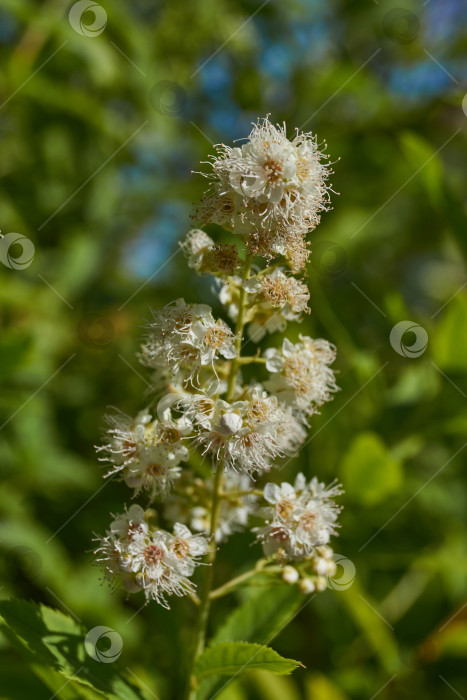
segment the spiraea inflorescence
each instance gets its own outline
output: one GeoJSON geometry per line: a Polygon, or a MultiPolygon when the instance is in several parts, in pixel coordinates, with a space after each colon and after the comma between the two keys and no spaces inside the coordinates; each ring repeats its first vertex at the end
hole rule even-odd
{"type": "Polygon", "coordinates": [[[189,266],[196,274],[213,276],[213,289],[226,318],[218,318],[210,306],[180,298],[152,312],[138,359],[152,372],[154,390],[148,405],[133,418],[115,411],[107,419],[108,426],[98,456],[109,465],[107,475],[120,477],[135,497],[146,498],[147,510],[135,503],[114,518],[105,536],[97,538],[96,558],[112,581],[119,580],[128,592],[141,592],[167,608],[170,595],[197,597],[193,575],[200,562],[212,565],[219,545],[234,533],[249,527],[263,550],[261,572],[299,586],[302,593],[323,589],[325,578],[335,571],[330,539],[337,533],[339,508],[333,500],[342,493],[338,484],[327,485],[299,474],[293,483],[274,484],[274,476],[304,445],[312,418],[338,389],[332,367],[337,352],[330,342],[301,334],[296,342],[273,335],[286,332],[289,322],[300,323],[310,311],[305,269],[309,251],[307,236],[319,224],[321,212],[329,208],[329,164],[312,133],[298,133],[289,141],[284,126],[275,126],[266,118],[258,121],[243,146],[217,146],[207,178],[209,185],[197,213],[198,225],[218,224],[236,235],[227,242],[218,239],[217,227],[192,229],[180,245],[189,266]],[[271,347],[256,346],[271,338],[271,347]]]}

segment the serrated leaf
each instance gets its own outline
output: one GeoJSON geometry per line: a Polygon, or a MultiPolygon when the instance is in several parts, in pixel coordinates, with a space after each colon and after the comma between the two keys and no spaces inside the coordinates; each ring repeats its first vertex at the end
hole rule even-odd
{"type": "MultiPolygon", "coordinates": [[[[65,679],[62,673],[52,668],[35,664],[32,667],[37,677],[61,700],[77,700],[77,698],[84,700],[103,700],[111,697],[92,688],[92,687],[82,684],[79,679],[73,680],[73,678],[65,679]]],[[[50,693],[48,697],[50,699],[50,693]]]]}
{"type": "Polygon", "coordinates": [[[237,675],[245,670],[260,669],[281,675],[290,673],[301,664],[293,659],[283,658],[274,650],[259,644],[254,644],[243,642],[223,642],[207,649],[198,660],[195,667],[195,674],[199,680],[216,675],[237,675]]]}
{"type": "Polygon", "coordinates": [[[115,663],[104,663],[94,660],[85,652],[84,641],[87,632],[75,620],[59,611],[46,606],[20,600],[0,601],[0,629],[9,640],[30,663],[32,671],[56,693],[57,677],[59,673],[62,686],[65,681],[69,687],[80,686],[79,695],[87,700],[95,700],[100,697],[106,697],[112,700],[145,700],[145,696],[136,687],[121,676],[115,663]]]}
{"type": "Polygon", "coordinates": [[[230,615],[225,623],[217,632],[212,640],[213,644],[230,641],[251,641],[259,643],[265,643],[274,636],[287,624],[304,601],[303,595],[301,595],[296,587],[284,585],[270,587],[266,589],[260,588],[253,588],[246,601],[241,605],[230,615]]]}

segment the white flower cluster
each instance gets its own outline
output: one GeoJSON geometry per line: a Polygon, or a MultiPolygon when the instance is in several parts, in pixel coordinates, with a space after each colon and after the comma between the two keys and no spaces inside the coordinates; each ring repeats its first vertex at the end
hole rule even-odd
{"type": "Polygon", "coordinates": [[[256,123],[244,146],[232,148],[224,145],[217,146],[217,155],[212,160],[212,173],[204,174],[211,180],[211,187],[204,197],[200,210],[200,216],[204,223],[217,223],[237,234],[248,236],[252,251],[267,258],[285,255],[294,270],[303,269],[307,256],[304,247],[304,236],[318,225],[321,211],[328,209],[329,199],[327,182],[330,172],[327,157],[318,148],[316,137],[309,133],[297,133],[293,140],[287,140],[285,127],[273,126],[266,117],[256,123]]]}
{"type": "Polygon", "coordinates": [[[157,420],[153,420],[149,412],[145,410],[140,412],[134,420],[124,414],[118,413],[108,416],[107,420],[111,427],[106,431],[107,442],[96,449],[106,454],[101,461],[110,461],[111,465],[108,476],[118,472],[129,487],[136,490],[136,495],[142,490],[150,491],[152,501],[156,495],[167,496],[171,489],[175,480],[180,477],[181,470],[180,463],[188,458],[190,452],[182,442],[182,431],[163,424],[157,420]]]}
{"type": "MultiPolygon", "coordinates": [[[[234,533],[242,531],[247,526],[249,517],[257,511],[257,498],[253,493],[253,483],[249,475],[232,472],[225,474],[223,487],[226,496],[221,501],[214,537],[215,542],[224,542],[234,533]]],[[[210,506],[212,498],[213,480],[209,479],[198,482],[198,505],[194,506],[178,495],[168,500],[164,514],[171,523],[179,521],[187,523],[192,530],[199,532],[208,532],[210,524],[210,506]]]]}
{"type": "MultiPolygon", "coordinates": [[[[278,554],[285,560],[301,560],[311,557],[318,548],[329,543],[331,535],[336,534],[336,522],[340,509],[331,498],[342,493],[340,486],[332,483],[328,488],[315,477],[308,483],[301,472],[296,478],[294,485],[285,482],[280,485],[269,483],[264,486],[264,498],[270,506],[264,509],[265,526],[257,529],[257,537],[262,543],[265,555],[278,554]]],[[[323,564],[317,572],[321,575],[326,574],[323,564]]]]}
{"type": "Polygon", "coordinates": [[[203,231],[198,229],[192,229],[187,235],[185,239],[180,245],[186,256],[189,267],[195,270],[200,274],[205,273],[213,274],[222,277],[233,275],[241,263],[236,247],[232,245],[220,243],[215,243],[212,238],[203,231]]]}
{"type": "Polygon", "coordinates": [[[106,476],[117,475],[133,492],[134,497],[145,493],[151,506],[150,512],[135,504],[114,519],[95,552],[109,577],[120,579],[128,592],[144,591],[146,597],[168,607],[168,596],[196,595],[192,576],[203,555],[210,565],[215,559],[216,544],[252,524],[266,556],[263,572],[274,571],[290,562],[295,566],[283,569],[283,579],[293,583],[295,567],[302,566],[301,590],[323,588],[323,577],[331,575],[334,565],[329,540],[336,532],[339,509],[332,499],[342,492],[336,484],[326,487],[315,478],[308,482],[301,473],[293,485],[267,483],[263,491],[257,483],[286,457],[293,457],[305,442],[309,420],[338,391],[332,368],[336,349],[328,341],[300,335],[296,344],[285,338],[281,345],[242,354],[243,346],[286,328],[288,322],[300,322],[309,311],[310,294],[304,279],[294,275],[305,266],[307,255],[306,233],[317,225],[320,211],[326,208],[328,168],[312,134],[299,134],[290,142],[283,128],[275,127],[266,119],[257,123],[245,144],[239,148],[220,147],[212,163],[211,186],[201,205],[204,221],[224,224],[236,234],[236,245],[216,241],[200,228],[191,230],[181,245],[190,268],[201,274],[213,274],[218,295],[232,324],[216,318],[210,306],[177,300],[153,312],[138,359],[153,371],[153,399],[133,418],[116,411],[109,418],[105,438],[98,450],[101,460],[111,463],[106,476]],[[272,257],[284,258],[270,265],[272,257]]]}
{"type": "Polygon", "coordinates": [[[176,522],[172,534],[165,531],[151,528],[145,519],[144,511],[139,505],[132,505],[129,509],[115,517],[105,537],[99,538],[99,546],[96,550],[97,561],[103,562],[107,576],[112,580],[116,578],[122,582],[127,591],[134,593],[143,590],[147,600],[155,600],[164,607],[169,608],[166,596],[193,594],[196,588],[189,578],[199,563],[198,559],[205,554],[208,548],[208,540],[201,535],[193,535],[185,525],[176,522]]]}
{"type": "Polygon", "coordinates": [[[222,282],[219,291],[219,299],[226,307],[230,318],[235,322],[238,317],[238,306],[241,289],[245,290],[248,296],[248,311],[246,319],[248,336],[255,342],[259,342],[268,333],[281,332],[285,331],[288,321],[301,322],[303,313],[309,313],[308,303],[310,296],[308,288],[304,282],[292,276],[285,273],[284,269],[280,267],[269,273],[255,275],[244,281],[239,276],[233,276],[222,282]]]}
{"type": "Polygon", "coordinates": [[[305,415],[310,415],[315,412],[317,407],[330,400],[332,393],[338,390],[333,371],[329,366],[335,359],[336,354],[334,346],[325,340],[300,336],[300,342],[294,345],[285,337],[281,349],[270,348],[265,351],[266,367],[273,376],[266,382],[266,387],[277,395],[280,400],[297,408],[297,410],[305,415]]]}
{"type": "Polygon", "coordinates": [[[178,407],[183,411],[185,420],[193,426],[196,444],[200,447],[202,455],[210,454],[215,464],[221,464],[227,472],[231,470],[238,473],[259,474],[270,469],[273,460],[286,454],[294,454],[305,438],[305,433],[301,425],[288,408],[278,402],[277,398],[268,394],[260,385],[256,384],[245,389],[237,401],[229,402],[221,398],[213,399],[206,393],[195,393],[181,398],[178,407]]]}
{"type": "Polygon", "coordinates": [[[227,359],[234,359],[236,352],[234,344],[235,337],[229,326],[222,320],[215,320],[208,305],[200,304],[188,304],[181,298],[161,309],[154,311],[146,342],[142,348],[141,360],[146,366],[175,374],[182,369],[189,379],[197,378],[200,367],[213,366],[213,362],[221,356],[227,359]]]}

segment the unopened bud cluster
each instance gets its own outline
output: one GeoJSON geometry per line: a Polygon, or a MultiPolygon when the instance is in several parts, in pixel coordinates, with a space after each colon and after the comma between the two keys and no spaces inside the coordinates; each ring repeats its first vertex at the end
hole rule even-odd
{"type": "Polygon", "coordinates": [[[105,536],[98,538],[97,558],[110,578],[121,581],[128,592],[144,591],[147,598],[168,607],[168,596],[194,595],[196,588],[191,578],[202,557],[235,532],[249,527],[262,547],[265,564],[262,570],[276,576],[278,568],[284,581],[298,585],[303,594],[322,589],[335,570],[329,541],[336,532],[339,509],[333,499],[342,492],[336,482],[328,486],[299,474],[293,483],[273,484],[274,470],[284,464],[284,458],[295,456],[306,439],[310,419],[337,389],[332,365],[336,348],[325,340],[301,335],[295,344],[286,338],[261,351],[255,344],[271,334],[285,331],[289,322],[300,322],[308,311],[309,291],[304,279],[294,276],[304,270],[308,254],[307,234],[318,225],[320,212],[328,208],[328,165],[313,135],[300,133],[288,141],[284,127],[274,127],[267,118],[258,122],[243,147],[219,146],[208,177],[210,184],[198,212],[202,224],[219,224],[238,236],[236,245],[218,242],[200,228],[191,230],[181,245],[189,266],[198,273],[214,276],[214,289],[229,321],[217,317],[209,306],[179,299],[153,312],[139,356],[141,363],[153,372],[153,400],[133,418],[115,411],[109,418],[104,444],[97,448],[101,458],[110,464],[107,475],[118,475],[136,496],[146,496],[150,512],[135,504],[114,518],[105,536]],[[252,379],[244,380],[245,365],[250,365],[248,376],[252,379]],[[254,349],[242,354],[243,344],[254,349]]]}

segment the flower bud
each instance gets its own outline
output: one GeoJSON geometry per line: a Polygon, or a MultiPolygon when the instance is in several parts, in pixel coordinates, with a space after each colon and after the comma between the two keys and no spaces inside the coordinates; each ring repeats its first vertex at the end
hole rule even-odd
{"type": "Polygon", "coordinates": [[[299,578],[299,573],[294,567],[290,566],[285,566],[282,572],[282,577],[283,581],[289,584],[293,584],[297,582],[299,578]]]}
{"type": "Polygon", "coordinates": [[[318,576],[327,576],[329,573],[329,566],[330,562],[327,559],[319,558],[314,568],[318,576]]]}
{"type": "Polygon", "coordinates": [[[308,578],[304,578],[306,579],[301,579],[299,583],[299,589],[302,594],[307,595],[313,593],[315,590],[315,586],[314,582],[310,579],[308,578]]]}
{"type": "Polygon", "coordinates": [[[322,557],[326,559],[331,559],[333,556],[333,551],[331,547],[324,545],[316,548],[316,550],[320,557],[322,557]]]}
{"type": "Polygon", "coordinates": [[[327,586],[327,584],[326,579],[320,577],[315,581],[315,586],[316,590],[321,592],[325,590],[327,586]]]}

